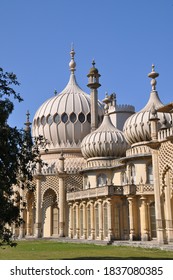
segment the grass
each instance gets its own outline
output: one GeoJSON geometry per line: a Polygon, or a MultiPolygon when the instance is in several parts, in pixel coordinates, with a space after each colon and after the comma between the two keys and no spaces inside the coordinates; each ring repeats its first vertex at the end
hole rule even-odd
{"type": "Polygon", "coordinates": [[[18,245],[16,247],[12,247],[6,246],[0,247],[0,260],[68,260],[116,260],[114,259],[120,260],[131,259],[129,260],[140,259],[144,260],[149,259],[173,259],[173,251],[165,251],[158,249],[146,249],[137,247],[119,246],[105,246],[92,244],[68,243],[62,243],[54,241],[46,240],[36,240],[34,241],[18,241],[18,245]]]}

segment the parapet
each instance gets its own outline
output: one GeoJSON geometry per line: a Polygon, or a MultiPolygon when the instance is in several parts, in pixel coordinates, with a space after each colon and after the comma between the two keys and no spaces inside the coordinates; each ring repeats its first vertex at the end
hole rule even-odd
{"type": "Polygon", "coordinates": [[[135,113],[135,107],[133,105],[123,104],[119,104],[121,105],[116,105],[115,110],[117,112],[128,112],[135,113]]]}

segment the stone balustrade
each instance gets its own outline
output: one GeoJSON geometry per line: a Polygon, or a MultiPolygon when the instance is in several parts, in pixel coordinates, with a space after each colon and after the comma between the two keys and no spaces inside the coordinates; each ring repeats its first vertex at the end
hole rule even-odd
{"type": "Polygon", "coordinates": [[[159,131],[158,134],[158,140],[161,141],[165,140],[169,137],[173,136],[173,127],[169,127],[171,128],[164,129],[159,131]]]}
{"type": "Polygon", "coordinates": [[[144,194],[149,195],[154,194],[154,187],[152,184],[148,184],[132,185],[128,184],[130,185],[120,186],[112,186],[114,185],[87,189],[79,191],[68,193],[67,194],[67,201],[69,202],[74,200],[85,199],[89,199],[97,197],[109,196],[120,195],[135,195],[133,194],[139,195],[144,194]]]}
{"type": "Polygon", "coordinates": [[[117,195],[123,195],[123,187],[121,186],[114,186],[110,185],[112,186],[105,186],[96,188],[92,188],[84,190],[71,193],[67,193],[67,201],[71,201],[80,199],[91,198],[106,196],[117,195]]]}

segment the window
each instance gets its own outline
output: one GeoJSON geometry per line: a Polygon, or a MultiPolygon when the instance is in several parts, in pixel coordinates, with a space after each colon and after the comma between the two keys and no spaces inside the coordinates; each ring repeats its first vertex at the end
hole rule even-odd
{"type": "Polygon", "coordinates": [[[82,113],[80,113],[78,117],[79,120],[82,124],[85,120],[85,115],[82,113]]]}
{"type": "Polygon", "coordinates": [[[90,124],[91,122],[91,114],[89,112],[87,116],[87,120],[90,124]]]}
{"type": "Polygon", "coordinates": [[[102,174],[104,173],[100,174],[99,174],[97,179],[97,183],[98,187],[101,187],[106,185],[107,183],[107,178],[106,174],[102,174]]]}
{"type": "Polygon", "coordinates": [[[65,113],[63,113],[61,117],[62,122],[65,123],[68,121],[68,115],[65,113]]]}
{"type": "Polygon", "coordinates": [[[124,185],[127,183],[126,172],[124,170],[121,174],[121,184],[124,185]]]}
{"type": "Polygon", "coordinates": [[[153,169],[151,164],[150,163],[147,167],[147,183],[152,184],[153,184],[153,169]]]}
{"type": "Polygon", "coordinates": [[[90,188],[90,184],[87,176],[84,176],[83,181],[83,188],[85,189],[89,189],[90,188]]]}
{"type": "Polygon", "coordinates": [[[53,118],[50,114],[47,118],[47,122],[50,126],[51,125],[53,121],[53,118]]]}
{"type": "Polygon", "coordinates": [[[60,119],[60,117],[57,113],[54,117],[54,121],[56,124],[59,123],[60,119]]]}
{"type": "Polygon", "coordinates": [[[132,164],[129,166],[130,180],[131,185],[132,184],[136,184],[136,173],[135,166],[136,165],[132,164]]]}
{"type": "Polygon", "coordinates": [[[40,118],[38,118],[37,121],[37,126],[40,126],[40,118]]]}
{"type": "Polygon", "coordinates": [[[44,115],[41,119],[41,124],[44,125],[46,124],[46,119],[44,115]]]}
{"type": "Polygon", "coordinates": [[[75,113],[73,112],[70,116],[70,120],[72,123],[76,123],[75,122],[77,118],[75,113]]]}

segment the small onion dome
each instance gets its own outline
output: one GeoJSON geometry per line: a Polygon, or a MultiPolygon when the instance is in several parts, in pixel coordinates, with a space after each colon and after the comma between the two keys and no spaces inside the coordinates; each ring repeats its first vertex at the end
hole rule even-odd
{"type": "MultiPolygon", "coordinates": [[[[156,110],[164,105],[162,103],[156,90],[156,82],[155,78],[158,77],[159,74],[154,71],[154,65],[152,65],[152,72],[147,75],[151,78],[152,78],[151,82],[152,88],[152,90],[150,94],[150,97],[145,107],[140,111],[134,114],[126,120],[126,121],[123,128],[124,135],[129,145],[131,145],[140,142],[146,141],[150,141],[151,139],[150,118],[151,120],[152,116],[153,106],[156,110]]],[[[159,128],[161,128],[166,122],[167,126],[169,126],[171,119],[171,118],[170,114],[166,113],[160,113],[160,111],[157,115],[159,119],[159,128]]]]}
{"type": "Polygon", "coordinates": [[[105,114],[103,121],[101,125],[98,129],[86,136],[83,140],[81,144],[81,149],[82,153],[85,158],[100,157],[113,157],[115,158],[124,156],[128,146],[122,131],[118,130],[111,122],[110,118],[108,114],[105,114]]]}
{"type": "Polygon", "coordinates": [[[95,62],[93,59],[92,64],[93,65],[92,68],[90,68],[89,74],[86,76],[95,75],[99,75],[100,76],[99,72],[97,68],[95,68],[95,62]]]}

